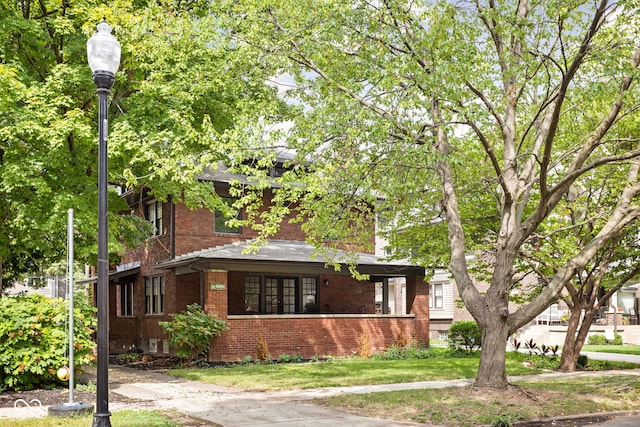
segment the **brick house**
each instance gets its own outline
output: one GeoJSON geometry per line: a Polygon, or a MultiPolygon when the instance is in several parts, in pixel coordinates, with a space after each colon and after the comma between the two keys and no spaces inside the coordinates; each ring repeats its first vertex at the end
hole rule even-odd
{"type": "MultiPolygon", "coordinates": [[[[127,253],[118,267],[109,273],[109,346],[111,354],[139,350],[160,355],[173,352],[158,323],[170,319],[169,314],[182,311],[190,304],[197,303],[227,322],[229,328],[216,340],[209,353],[211,361],[237,361],[248,355],[255,359],[258,340],[265,339],[272,357],[276,358],[281,354],[298,354],[306,358],[328,355],[348,355],[358,351],[360,340],[366,336],[373,351],[389,347],[399,340],[415,339],[428,345],[429,337],[429,285],[423,281],[424,269],[401,262],[385,262],[371,253],[358,253],[358,270],[371,276],[367,282],[352,278],[345,264],[338,272],[320,256],[314,257],[312,247],[306,244],[300,225],[284,221],[278,234],[256,252],[244,250],[256,236],[254,230],[229,227],[218,213],[205,209],[190,210],[180,202],[172,200],[162,203],[143,193],[124,194],[134,214],[144,216],[155,225],[156,234],[144,244],[127,253]],[[397,280],[406,281],[402,313],[389,308],[389,284],[397,280]]],[[[202,176],[203,180],[211,181],[220,195],[227,198],[230,177],[223,170],[202,176]]],[[[346,253],[338,251],[335,260],[346,260],[346,253]]]]}

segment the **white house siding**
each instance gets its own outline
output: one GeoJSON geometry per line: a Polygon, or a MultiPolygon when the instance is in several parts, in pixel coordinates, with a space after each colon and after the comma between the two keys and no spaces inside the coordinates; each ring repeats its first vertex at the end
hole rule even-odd
{"type": "Polygon", "coordinates": [[[441,344],[446,342],[448,330],[454,318],[455,302],[455,283],[448,272],[444,270],[436,271],[430,282],[431,283],[430,292],[430,301],[435,301],[434,289],[434,285],[442,285],[443,297],[443,301],[442,308],[435,308],[431,302],[430,309],[430,338],[432,344],[441,344]]]}

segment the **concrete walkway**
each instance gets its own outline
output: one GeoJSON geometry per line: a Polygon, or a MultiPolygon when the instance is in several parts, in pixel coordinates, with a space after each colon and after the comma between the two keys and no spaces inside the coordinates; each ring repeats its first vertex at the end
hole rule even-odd
{"type": "MultiPolygon", "coordinates": [[[[432,381],[381,385],[327,388],[270,392],[250,392],[172,377],[156,371],[147,371],[116,366],[111,366],[109,370],[110,391],[135,400],[129,403],[110,402],[111,412],[123,409],[173,409],[190,416],[204,420],[216,425],[227,427],[271,426],[276,427],[311,426],[356,426],[369,427],[427,425],[382,419],[362,417],[308,403],[311,399],[324,397],[387,391],[471,385],[472,380],[432,381]]],[[[509,381],[530,380],[542,378],[562,378],[582,376],[600,376],[624,374],[640,375],[640,370],[621,371],[554,373],[515,377],[509,377],[509,381]]],[[[1,408],[0,413],[0,427],[4,418],[38,417],[46,415],[46,408],[1,408]]],[[[636,414],[630,417],[620,414],[615,419],[589,426],[616,427],[640,426],[640,417],[636,414]]]]}
{"type": "MultiPolygon", "coordinates": [[[[147,371],[137,371],[142,373],[139,383],[117,384],[111,389],[116,393],[132,398],[141,399],[147,407],[157,409],[173,409],[188,415],[226,427],[270,426],[277,427],[310,426],[360,426],[364,427],[385,426],[426,426],[421,424],[373,418],[360,417],[340,411],[310,404],[305,402],[315,398],[353,394],[362,394],[386,391],[465,386],[472,384],[473,380],[430,381],[366,386],[336,387],[270,392],[247,392],[236,389],[185,380],[147,371]]],[[[640,376],[640,370],[621,371],[558,373],[509,377],[509,381],[523,381],[544,378],[565,378],[569,377],[610,376],[624,374],[640,376]]],[[[619,427],[640,425],[640,417],[621,417],[599,424],[591,424],[591,426],[619,427]]],[[[118,375],[118,371],[127,375],[137,375],[129,368],[111,367],[112,376],[118,375]]]]}

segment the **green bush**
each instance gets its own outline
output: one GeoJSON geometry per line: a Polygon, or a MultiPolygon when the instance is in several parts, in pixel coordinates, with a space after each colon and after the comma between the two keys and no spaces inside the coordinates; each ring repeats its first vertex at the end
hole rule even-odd
{"type": "Polygon", "coordinates": [[[605,336],[601,334],[593,334],[595,335],[590,335],[588,338],[588,345],[605,345],[607,342],[605,336]]]}
{"type": "Polygon", "coordinates": [[[426,348],[415,341],[410,341],[406,346],[393,345],[382,352],[373,354],[371,358],[378,360],[401,360],[424,359],[437,357],[438,353],[432,348],[426,348]]]}
{"type": "Polygon", "coordinates": [[[206,313],[199,304],[190,304],[184,312],[171,314],[173,320],[168,322],[159,322],[160,326],[169,336],[169,343],[174,349],[176,355],[181,358],[190,361],[194,359],[198,356],[208,351],[214,338],[218,337],[223,331],[227,329],[227,323],[219,319],[215,315],[206,313]]]}
{"type": "Polygon", "coordinates": [[[458,321],[453,323],[449,329],[448,334],[449,346],[452,350],[463,349],[467,352],[470,353],[481,347],[481,341],[482,337],[480,329],[476,322],[472,321],[458,321]]]}
{"type": "MultiPolygon", "coordinates": [[[[69,309],[68,302],[61,299],[50,299],[38,294],[32,294],[13,297],[0,297],[0,391],[4,389],[27,390],[61,383],[56,374],[59,368],[68,364],[68,342],[67,321],[69,309]]],[[[94,351],[95,345],[91,338],[95,327],[95,310],[83,297],[77,296],[74,302],[74,361],[76,369],[95,360],[94,351]]]]}
{"type": "Polygon", "coordinates": [[[578,357],[577,361],[576,366],[578,369],[585,369],[589,365],[589,361],[587,356],[582,354],[581,353],[578,357]]]}
{"type": "Polygon", "coordinates": [[[594,334],[589,336],[588,341],[588,345],[623,345],[623,340],[621,334],[615,333],[612,341],[606,339],[605,335],[601,334],[594,334]]]}
{"type": "Polygon", "coordinates": [[[277,363],[301,363],[303,360],[302,356],[297,354],[290,355],[288,354],[282,354],[277,358],[277,363]]]}

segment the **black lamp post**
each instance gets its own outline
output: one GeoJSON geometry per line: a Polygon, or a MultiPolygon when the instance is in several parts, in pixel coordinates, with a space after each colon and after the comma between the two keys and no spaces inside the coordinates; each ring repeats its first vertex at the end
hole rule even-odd
{"type": "Polygon", "coordinates": [[[97,25],[97,32],[87,41],[87,52],[88,62],[93,74],[92,78],[97,87],[99,99],[98,128],[99,145],[98,150],[98,251],[97,274],[97,302],[98,316],[97,339],[97,384],[96,410],[93,421],[93,427],[110,427],[110,414],[108,404],[108,358],[109,354],[108,341],[109,306],[108,301],[108,241],[107,218],[107,177],[108,173],[107,152],[107,133],[108,129],[107,108],[108,96],[115,80],[115,74],[119,68],[121,48],[119,43],[111,33],[111,27],[105,21],[97,25]]]}

